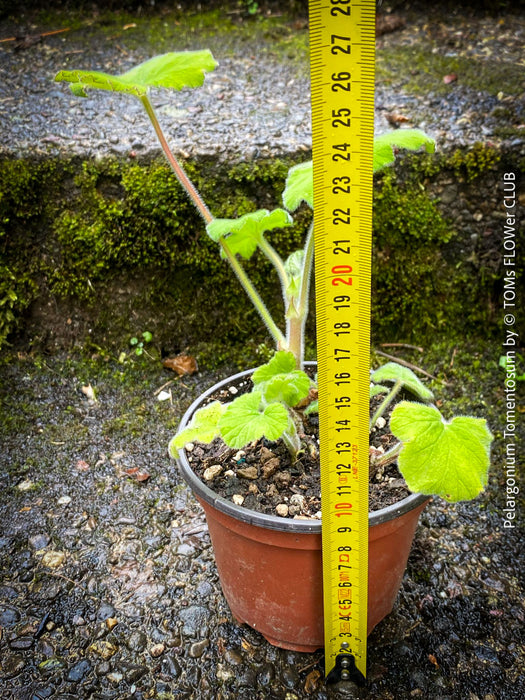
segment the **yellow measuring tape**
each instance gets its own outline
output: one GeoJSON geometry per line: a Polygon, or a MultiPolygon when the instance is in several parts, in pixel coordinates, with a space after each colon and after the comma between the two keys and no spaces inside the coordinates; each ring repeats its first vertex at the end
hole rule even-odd
{"type": "Polygon", "coordinates": [[[374,101],[375,0],[310,0],[310,39],[315,222],[315,262],[318,363],[325,639],[325,668],[327,680],[363,679],[366,675],[368,532],[369,374],[372,205],[372,174],[374,101]]]}

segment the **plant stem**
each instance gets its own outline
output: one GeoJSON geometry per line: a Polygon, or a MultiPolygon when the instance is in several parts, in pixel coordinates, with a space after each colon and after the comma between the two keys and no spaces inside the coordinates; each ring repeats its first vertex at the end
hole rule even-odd
{"type": "Polygon", "coordinates": [[[297,458],[297,455],[300,449],[301,445],[299,438],[296,432],[294,433],[288,432],[284,432],[281,436],[292,458],[292,461],[295,462],[297,458]]]}
{"type": "Polygon", "coordinates": [[[301,286],[299,298],[299,311],[302,317],[306,317],[308,308],[310,284],[312,267],[314,255],[314,223],[312,219],[305,244],[304,252],[303,269],[302,273],[301,286]]]}
{"type": "Polygon", "coordinates": [[[373,461],[374,467],[380,467],[385,466],[393,462],[399,455],[402,449],[403,445],[401,442],[395,445],[395,446],[379,457],[375,458],[373,461]]]}
{"type": "MultiPolygon", "coordinates": [[[[153,107],[148,97],[145,95],[140,98],[156,133],[158,139],[164,153],[178,180],[207,224],[211,222],[214,218],[198,191],[169,147],[153,107]]],[[[236,257],[231,251],[226,241],[222,238],[219,242],[228,260],[240,282],[273,337],[278,349],[287,349],[287,343],[286,339],[273,320],[265,305],[236,257]]],[[[286,274],[281,260],[276,252],[269,246],[278,260],[273,261],[281,275],[280,269],[276,263],[280,261],[282,272],[286,274]]]]}
{"type": "Polygon", "coordinates": [[[260,296],[252,284],[243,268],[236,257],[231,251],[225,240],[222,237],[219,242],[238,279],[267,327],[275,342],[278,350],[287,350],[287,343],[286,339],[274,321],[260,296]]]}
{"type": "Polygon", "coordinates": [[[391,391],[385,398],[376,411],[370,421],[370,431],[372,430],[376,423],[379,417],[381,417],[385,411],[399,392],[402,387],[402,381],[398,380],[394,385],[391,391]]]}
{"type": "Polygon", "coordinates": [[[313,221],[312,222],[308,234],[304,250],[303,267],[301,277],[301,286],[294,314],[288,317],[287,324],[287,337],[289,349],[294,355],[296,359],[296,365],[298,369],[303,369],[304,356],[304,329],[308,308],[310,284],[314,250],[313,221]]]}
{"type": "Polygon", "coordinates": [[[275,249],[266,240],[262,235],[259,245],[261,251],[273,265],[277,272],[283,289],[283,297],[286,304],[286,289],[288,288],[289,282],[288,276],[282,259],[275,249]]]}
{"type": "Polygon", "coordinates": [[[187,193],[206,223],[210,223],[214,218],[210,211],[202,199],[202,198],[168,145],[153,107],[146,94],[140,97],[156,133],[158,139],[165,155],[176,176],[180,183],[187,193]]]}
{"type": "Polygon", "coordinates": [[[303,343],[303,334],[304,320],[298,316],[294,316],[287,319],[287,342],[289,351],[292,352],[295,358],[297,369],[302,369],[303,365],[303,354],[304,350],[303,343]]]}

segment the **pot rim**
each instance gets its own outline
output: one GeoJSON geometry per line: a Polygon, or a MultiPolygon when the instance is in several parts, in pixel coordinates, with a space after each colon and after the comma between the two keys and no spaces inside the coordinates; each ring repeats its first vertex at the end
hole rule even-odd
{"type": "MultiPolygon", "coordinates": [[[[181,448],[176,459],[178,463],[185,481],[200,498],[221,512],[247,524],[274,530],[299,533],[310,533],[321,534],[322,526],[322,520],[285,518],[275,515],[270,515],[239,506],[219,495],[202,482],[193,471],[183,448],[181,448]]],[[[369,528],[390,521],[419,506],[431,498],[427,495],[416,493],[380,510],[369,512],[369,528]]],[[[249,369],[227,377],[215,384],[197,397],[185,412],[180,422],[180,427],[185,427],[190,421],[193,414],[208,397],[232,382],[237,381],[253,374],[254,369],[249,369]]],[[[316,362],[305,362],[305,366],[315,366],[316,362]]]]}

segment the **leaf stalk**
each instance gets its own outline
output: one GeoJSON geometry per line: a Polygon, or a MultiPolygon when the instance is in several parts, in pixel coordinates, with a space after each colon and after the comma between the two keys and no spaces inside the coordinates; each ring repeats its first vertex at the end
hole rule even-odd
{"type": "Polygon", "coordinates": [[[370,421],[369,429],[372,430],[376,424],[379,417],[381,417],[397,395],[401,389],[403,384],[402,380],[397,380],[392,389],[379,406],[375,413],[370,421]]]}

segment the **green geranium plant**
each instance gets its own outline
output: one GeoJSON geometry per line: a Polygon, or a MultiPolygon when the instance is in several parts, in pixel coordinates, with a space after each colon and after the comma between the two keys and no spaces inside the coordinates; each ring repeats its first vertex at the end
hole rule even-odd
{"type": "MultiPolygon", "coordinates": [[[[78,70],[58,72],[55,80],[69,82],[73,94],[85,98],[90,88],[127,93],[142,102],[170,166],[202,217],[209,237],[218,244],[222,257],[228,261],[273,339],[276,352],[269,362],[254,371],[252,390],[225,404],[215,401],[196,412],[189,427],[174,437],[170,445],[172,454],[194,440],[210,442],[218,436],[231,448],[240,448],[263,437],[272,441],[283,439],[294,459],[301,450],[300,428],[304,414],[316,410],[315,383],[303,370],[304,333],[314,252],[313,220],[302,248],[283,259],[268,238],[273,230],[293,225],[292,213],[303,203],[314,209],[312,161],[290,168],[282,197],[283,208],[257,210],[235,219],[215,218],[169,147],[149,97],[150,88],[184,89],[202,86],[207,72],[214,70],[217,64],[209,50],[170,53],[155,57],[120,75],[78,70]],[[242,265],[257,252],[265,256],[274,268],[282,289],[285,317],[281,325],[274,320],[242,265]]],[[[371,431],[402,389],[409,392],[418,400],[397,402],[390,415],[390,430],[400,442],[384,454],[372,451],[371,461],[373,469],[395,460],[411,491],[442,496],[451,502],[475,497],[486,486],[492,437],[484,419],[462,416],[446,421],[433,403],[433,395],[412,371],[395,363],[388,363],[371,374],[371,395],[384,395],[371,421],[371,431]]],[[[374,144],[373,167],[374,173],[394,162],[395,149],[434,151],[434,140],[418,129],[402,129],[376,137],[374,144]]]]}

